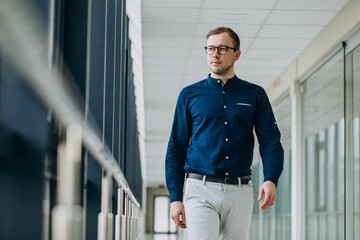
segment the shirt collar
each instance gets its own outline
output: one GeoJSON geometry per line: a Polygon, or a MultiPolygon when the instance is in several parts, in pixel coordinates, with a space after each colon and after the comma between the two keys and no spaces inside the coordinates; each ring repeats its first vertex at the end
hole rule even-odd
{"type": "MultiPolygon", "coordinates": [[[[207,80],[212,84],[216,86],[222,86],[222,81],[219,79],[218,79],[211,77],[211,74],[209,74],[207,80]]],[[[227,80],[227,81],[225,85],[226,86],[230,86],[238,80],[239,80],[235,74],[234,77],[227,80]]]]}

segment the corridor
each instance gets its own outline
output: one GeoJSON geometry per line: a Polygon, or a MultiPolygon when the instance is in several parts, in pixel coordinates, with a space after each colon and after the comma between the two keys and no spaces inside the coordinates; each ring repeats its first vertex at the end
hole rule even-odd
{"type": "MultiPolygon", "coordinates": [[[[1,0],[0,8],[0,239],[13,240],[23,239],[36,240],[186,240],[185,233],[174,225],[170,216],[170,200],[165,178],[165,160],[178,96],[185,87],[206,79],[212,70],[207,63],[207,55],[239,53],[234,68],[237,79],[255,84],[265,90],[276,120],[270,122],[279,128],[284,155],[284,168],[277,184],[275,205],[263,211],[258,210],[261,203],[256,201],[258,191],[264,180],[264,166],[256,131],[244,141],[250,161],[246,166],[253,184],[254,203],[250,231],[250,240],[360,240],[360,0],[191,0],[1,0]],[[219,26],[231,27],[240,37],[239,49],[227,46],[206,46],[207,32],[219,26]]],[[[226,113],[230,120],[220,118],[219,130],[210,132],[231,133],[237,138],[245,134],[238,128],[231,128],[233,119],[247,114],[243,107],[259,110],[258,105],[238,101],[224,89],[216,95],[222,100],[227,96],[228,103],[212,108],[226,113]]],[[[214,137],[195,142],[191,131],[185,132],[183,154],[175,164],[180,181],[175,192],[181,195],[183,169],[189,165],[187,150],[200,142],[205,146],[209,143],[230,148],[232,137],[214,137]]],[[[228,154],[220,147],[219,166],[240,170],[231,163],[233,150],[228,154]]],[[[212,179],[227,178],[229,171],[222,171],[212,179]]],[[[192,113],[190,103],[183,108],[185,114],[192,113]]],[[[204,147],[205,156],[212,156],[209,147],[204,147]]],[[[226,86],[219,80],[214,82],[220,88],[226,86]]],[[[244,177],[238,171],[233,178],[244,177]]],[[[208,107],[208,102],[201,102],[201,106],[208,107]]],[[[254,96],[256,103],[263,101],[254,96]]],[[[210,115],[203,114],[206,121],[210,115]]]]}

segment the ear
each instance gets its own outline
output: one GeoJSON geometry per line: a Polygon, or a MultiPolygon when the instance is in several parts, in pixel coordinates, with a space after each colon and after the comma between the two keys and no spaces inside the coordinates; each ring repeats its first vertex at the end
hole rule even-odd
{"type": "Polygon", "coordinates": [[[241,54],[241,50],[237,50],[235,53],[234,61],[235,60],[236,62],[239,58],[241,54]]]}

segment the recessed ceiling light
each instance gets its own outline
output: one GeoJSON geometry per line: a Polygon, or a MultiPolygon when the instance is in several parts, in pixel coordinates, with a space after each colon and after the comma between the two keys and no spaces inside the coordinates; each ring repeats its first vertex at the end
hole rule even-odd
{"type": "Polygon", "coordinates": [[[247,14],[223,14],[223,19],[228,20],[246,20],[247,16],[247,14]]]}

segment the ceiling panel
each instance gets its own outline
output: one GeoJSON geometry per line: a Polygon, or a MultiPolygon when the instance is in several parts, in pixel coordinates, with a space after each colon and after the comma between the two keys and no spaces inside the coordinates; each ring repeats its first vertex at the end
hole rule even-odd
{"type": "MultiPolygon", "coordinates": [[[[176,102],[178,94],[174,95],[160,96],[159,95],[153,96],[145,96],[145,107],[149,107],[149,109],[154,107],[158,108],[159,107],[166,108],[170,105],[174,105],[176,102]]],[[[144,113],[149,114],[153,111],[149,111],[144,113]]],[[[166,110],[167,112],[167,109],[166,110]]]]}
{"type": "Polygon", "coordinates": [[[272,61],[256,59],[248,59],[244,60],[244,59],[240,57],[235,66],[235,67],[240,68],[244,68],[248,67],[255,68],[283,68],[283,69],[288,66],[289,62],[290,64],[289,60],[272,60],[272,61]]]}
{"type": "MultiPolygon", "coordinates": [[[[246,37],[247,38],[253,38],[257,33],[261,26],[260,24],[253,24],[249,25],[236,23],[227,23],[225,27],[229,27],[238,33],[239,37],[242,38],[246,37]]],[[[220,25],[219,23],[206,24],[208,23],[200,23],[202,24],[197,24],[196,30],[194,34],[195,36],[199,36],[205,39],[207,34],[211,28],[212,30],[220,25]]]]}
{"type": "Polygon", "coordinates": [[[242,9],[268,9],[272,8],[272,7],[276,1],[277,0],[250,0],[252,1],[246,0],[230,0],[222,2],[220,2],[217,0],[205,0],[203,6],[205,8],[226,9],[237,9],[235,8],[242,9]]]}
{"type": "Polygon", "coordinates": [[[317,1],[311,0],[300,0],[302,1],[296,0],[281,0],[276,4],[276,9],[298,10],[309,10],[311,11],[318,10],[337,11],[343,7],[347,2],[347,0],[315,0],[317,1]]]}
{"type": "Polygon", "coordinates": [[[201,11],[200,16],[199,22],[202,23],[218,23],[218,25],[220,25],[228,23],[249,24],[262,24],[268,15],[270,11],[268,10],[251,10],[229,9],[223,9],[219,8],[221,9],[205,9],[201,11]],[[243,20],[228,20],[223,17],[226,14],[243,14],[247,17],[243,20]]]}
{"type": "Polygon", "coordinates": [[[209,72],[209,68],[207,66],[201,67],[196,67],[190,66],[192,67],[187,67],[185,73],[185,74],[190,75],[204,76],[208,74],[209,72]]]}
{"type": "Polygon", "coordinates": [[[175,66],[169,66],[165,67],[161,66],[147,66],[147,65],[143,67],[143,70],[145,74],[173,74],[178,75],[183,73],[183,69],[181,67],[175,66]]]}
{"type": "Polygon", "coordinates": [[[205,62],[206,60],[206,55],[204,47],[206,46],[206,42],[205,38],[203,38],[201,44],[199,43],[192,45],[194,46],[191,51],[189,57],[190,58],[195,58],[199,59],[200,58],[204,59],[205,62]]]}
{"type": "Polygon", "coordinates": [[[155,36],[144,36],[143,39],[143,47],[148,47],[153,48],[151,47],[165,48],[169,48],[170,49],[166,49],[171,51],[172,47],[177,48],[191,47],[192,37],[188,37],[168,36],[159,37],[155,36]]]}
{"type": "Polygon", "coordinates": [[[207,67],[207,62],[205,57],[200,57],[202,58],[192,58],[188,59],[187,64],[188,66],[201,67],[207,67]]]}
{"type": "Polygon", "coordinates": [[[247,52],[246,59],[244,59],[244,61],[248,59],[266,59],[270,60],[275,59],[285,60],[286,59],[290,60],[295,58],[300,52],[300,50],[281,50],[263,49],[252,49],[247,52]]]}
{"type": "Polygon", "coordinates": [[[311,41],[311,39],[293,39],[285,38],[281,39],[277,38],[257,38],[253,43],[252,48],[257,49],[268,49],[270,45],[272,49],[301,50],[305,48],[311,41]]]}
{"type": "Polygon", "coordinates": [[[323,28],[323,26],[303,26],[295,25],[297,26],[291,25],[264,25],[264,26],[261,30],[258,36],[261,37],[282,38],[292,38],[309,39],[313,39],[323,28]]]}
{"type": "Polygon", "coordinates": [[[146,11],[143,11],[143,17],[142,21],[144,22],[153,23],[162,23],[160,22],[167,23],[196,23],[198,14],[199,14],[200,9],[193,8],[187,9],[189,8],[146,8],[146,11]]]}
{"type": "Polygon", "coordinates": [[[186,64],[188,60],[188,58],[184,57],[180,58],[175,56],[171,58],[159,57],[155,56],[153,57],[144,57],[143,59],[146,63],[147,61],[147,66],[177,66],[186,64]]]}
{"type": "Polygon", "coordinates": [[[151,87],[153,88],[147,88],[149,89],[147,95],[146,93],[146,98],[149,98],[153,96],[153,95],[157,95],[168,96],[177,95],[179,91],[178,88],[169,88],[163,87],[155,88],[151,87]]]}
{"type": "Polygon", "coordinates": [[[312,25],[317,26],[321,25],[323,26],[327,24],[336,14],[336,11],[298,11],[278,10],[274,10],[271,14],[267,22],[268,24],[272,24],[295,25],[312,25]]]}
{"type": "MultiPolygon", "coordinates": [[[[143,52],[143,57],[175,57],[173,56],[180,57],[188,57],[189,50],[191,53],[191,49],[185,47],[180,44],[181,45],[174,45],[168,46],[171,44],[166,44],[168,45],[167,47],[161,46],[156,47],[152,46],[144,47],[143,52]]],[[[156,40],[153,36],[153,41],[157,41],[156,40]]],[[[145,44],[145,38],[142,43],[145,44]]]]}
{"type": "Polygon", "coordinates": [[[170,7],[183,8],[199,8],[201,5],[202,0],[170,0],[172,1],[166,0],[145,0],[141,2],[143,2],[143,6],[146,8],[151,7],[166,8],[170,7]]]}
{"type": "MultiPolygon", "coordinates": [[[[155,158],[157,153],[158,155],[159,151],[159,149],[162,153],[166,147],[165,147],[161,149],[160,149],[155,148],[159,145],[158,144],[156,141],[155,143],[151,142],[148,141],[147,144],[147,146],[146,146],[148,150],[149,155],[153,157],[154,157],[155,154],[155,158]]],[[[167,143],[167,142],[166,140],[163,144],[162,142],[163,145],[167,143]]]]}
{"type": "Polygon", "coordinates": [[[193,36],[195,31],[196,25],[197,24],[191,23],[171,23],[173,24],[165,23],[143,23],[143,30],[142,32],[143,36],[158,36],[156,37],[172,35],[173,36],[193,36]]]}
{"type": "Polygon", "coordinates": [[[276,77],[280,75],[283,70],[284,69],[278,68],[263,68],[265,69],[257,68],[243,68],[239,70],[239,74],[242,75],[248,75],[265,76],[269,76],[276,77]]]}
{"type": "MultiPolygon", "coordinates": [[[[170,135],[171,125],[171,123],[173,119],[174,114],[174,110],[171,110],[167,109],[168,112],[171,112],[171,114],[165,115],[159,115],[163,117],[160,117],[150,115],[145,118],[145,119],[148,123],[148,125],[152,125],[147,128],[146,139],[148,141],[154,144],[159,144],[167,142],[168,139],[170,135]]],[[[175,105],[171,106],[175,108],[175,105]]]]}
{"type": "Polygon", "coordinates": [[[171,82],[176,83],[182,80],[182,76],[175,76],[171,74],[167,75],[161,74],[157,74],[159,75],[148,75],[144,76],[144,85],[147,86],[145,85],[149,82],[151,82],[151,85],[154,82],[161,82],[159,83],[166,82],[171,82]]]}

